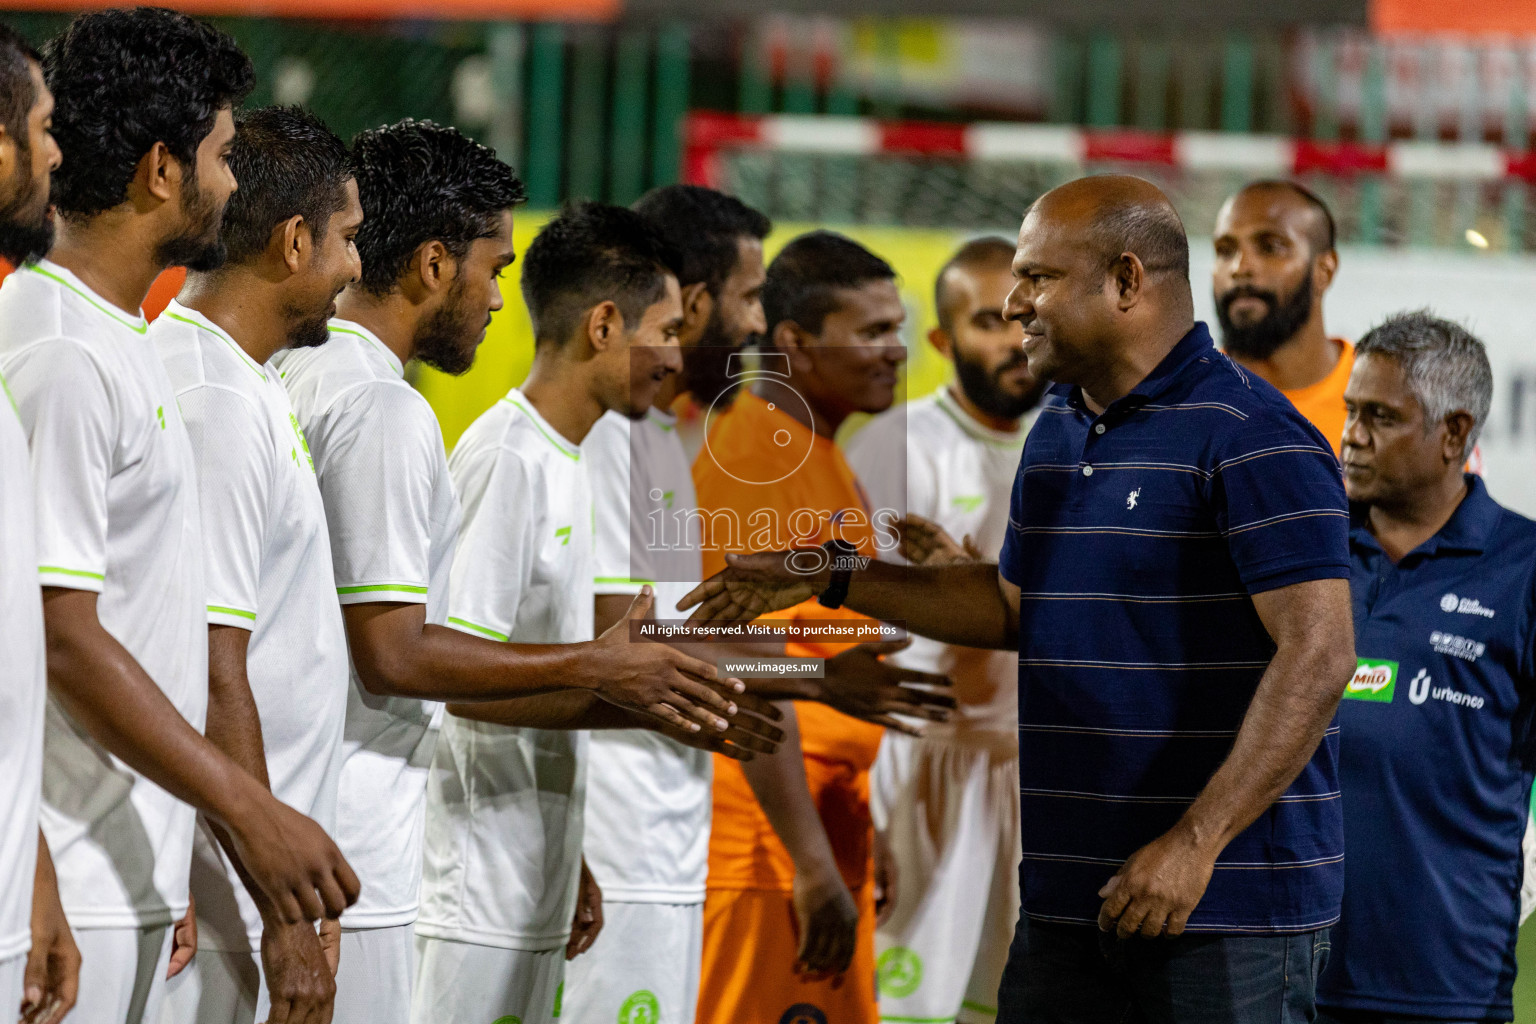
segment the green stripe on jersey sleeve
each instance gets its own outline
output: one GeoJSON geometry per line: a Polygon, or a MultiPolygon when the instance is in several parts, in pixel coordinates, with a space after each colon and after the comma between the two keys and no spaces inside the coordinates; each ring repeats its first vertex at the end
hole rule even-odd
{"type": "Polygon", "coordinates": [[[208,613],[214,613],[230,615],[254,621],[256,618],[256,612],[231,607],[214,605],[208,605],[206,609],[208,613]]]}
{"type": "Polygon", "coordinates": [[[495,640],[505,642],[509,640],[509,636],[484,626],[479,625],[458,617],[449,617],[448,623],[495,640]]]}
{"type": "Polygon", "coordinates": [[[345,595],[374,592],[395,592],[417,594],[428,594],[428,587],[403,584],[387,583],[386,584],[362,585],[336,588],[339,595],[345,595]]]}
{"type": "Polygon", "coordinates": [[[104,581],[104,577],[102,573],[56,566],[39,566],[39,573],[46,575],[61,575],[78,577],[104,581]]]}

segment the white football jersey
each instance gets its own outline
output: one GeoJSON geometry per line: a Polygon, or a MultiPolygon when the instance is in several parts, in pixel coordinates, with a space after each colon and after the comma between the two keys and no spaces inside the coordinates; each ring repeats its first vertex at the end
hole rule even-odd
{"type": "MultiPolygon", "coordinates": [[[[356,323],[333,318],[329,341],[320,347],[283,351],[274,360],[310,448],[327,518],[335,588],[341,603],[425,603],[427,623],[447,622],[448,576],[460,518],[438,421],[427,401],[403,379],[403,365],[378,338],[356,323]]],[[[341,918],[348,928],[392,927],[412,923],[418,908],[425,785],[442,704],[422,699],[373,695],[361,684],[354,666],[351,676],[333,837],[362,882],[361,897],[341,918]]]]}
{"type": "MultiPolygon", "coordinates": [[[[566,944],[574,912],[582,845],[587,733],[494,726],[449,715],[444,719],[428,786],[422,905],[416,935],[534,952],[566,944]]],[[[463,631],[501,641],[564,644],[593,638],[592,503],[582,451],[558,434],[516,388],[467,428],[449,461],[464,507],[464,526],[454,559],[448,621],[463,631]]]]}
{"type": "MultiPolygon", "coordinates": [[[[847,446],[847,459],[870,496],[872,508],[902,508],[899,476],[890,467],[906,465],[905,511],[937,522],[959,543],[969,534],[983,553],[995,558],[1000,551],[1007,524],[1011,495],[1028,428],[1033,422],[1033,412],[1015,434],[989,429],[965,412],[945,389],[874,417],[847,446]]],[[[1011,651],[975,652],[915,636],[912,645],[892,659],[904,667],[950,675],[960,709],[951,723],[926,725],[927,736],[1009,742],[1017,735],[1017,654],[1011,651]]]]}
{"type": "MultiPolygon", "coordinates": [[[[710,753],[682,745],[650,730],[595,730],[591,740],[587,795],[586,858],[606,900],[679,904],[699,903],[704,899],[711,811],[712,761],[710,753]]],[[[650,582],[655,593],[654,617],[662,619],[686,617],[675,609],[677,601],[697,584],[702,574],[695,496],[689,461],[677,435],[675,418],[654,409],[638,422],[609,411],[581,444],[592,485],[596,530],[595,590],[599,594],[631,595],[650,582]]]]}
{"type": "MultiPolygon", "coordinates": [[[[37,558],[42,586],[96,591],[98,620],[137,661],[182,716],[201,732],[207,704],[207,636],[202,541],[194,455],[169,380],[148,336],[148,322],[114,307],[61,265],[43,261],[8,276],[0,290],[0,371],[7,377],[30,443],[32,479],[37,505],[37,558]]],[[[49,705],[45,737],[42,816],[69,921],[75,928],[133,928],[166,924],[185,913],[195,812],[108,752],[54,704],[49,705]]]]}
{"type": "Polygon", "coordinates": [[[43,725],[47,691],[43,624],[35,547],[35,514],[26,437],[4,377],[0,380],[0,478],[6,482],[0,489],[0,620],[5,623],[5,643],[0,646],[0,820],[7,824],[0,832],[0,961],[25,954],[31,945],[30,919],[37,846],[36,837],[42,773],[43,725]]]}
{"type": "MultiPolygon", "coordinates": [[[[259,716],[271,790],[278,798],[333,832],[349,677],[346,637],[335,589],[324,509],[310,453],[276,369],[256,363],[229,335],[199,312],[173,301],[149,330],[169,376],[198,461],[209,623],[249,630],[246,671],[259,716]]],[[[200,948],[243,952],[259,947],[262,923],[257,909],[204,821],[195,838],[191,886],[198,913],[200,948]]]]}

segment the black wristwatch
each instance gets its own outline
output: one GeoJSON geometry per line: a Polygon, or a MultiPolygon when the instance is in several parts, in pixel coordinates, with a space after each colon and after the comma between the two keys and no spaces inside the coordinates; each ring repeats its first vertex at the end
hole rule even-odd
{"type": "Polygon", "coordinates": [[[822,546],[827,555],[832,569],[829,584],[818,596],[817,600],[824,607],[830,609],[839,609],[847,595],[854,569],[857,548],[846,540],[835,539],[825,542],[822,546]]]}

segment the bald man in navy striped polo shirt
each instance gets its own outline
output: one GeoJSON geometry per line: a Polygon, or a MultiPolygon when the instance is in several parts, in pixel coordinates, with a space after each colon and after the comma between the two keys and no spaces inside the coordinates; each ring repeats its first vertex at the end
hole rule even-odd
{"type": "Polygon", "coordinates": [[[1023,219],[1006,316],[1024,323],[1031,371],[1056,383],[1024,450],[999,566],[978,562],[929,568],[870,563],[865,569],[795,573],[783,552],[746,556],[690,595],[696,618],[745,619],[816,595],[951,644],[1019,648],[1023,911],[1000,994],[1000,1022],[1299,1023],[1313,1018],[1315,982],[1341,902],[1343,841],[1334,711],[1355,665],[1349,599],[1348,519],[1339,468],[1327,443],[1278,392],[1219,353],[1193,314],[1185,230],[1165,196],[1140,178],[1101,176],[1071,182],[1039,198],[1023,219]]]}

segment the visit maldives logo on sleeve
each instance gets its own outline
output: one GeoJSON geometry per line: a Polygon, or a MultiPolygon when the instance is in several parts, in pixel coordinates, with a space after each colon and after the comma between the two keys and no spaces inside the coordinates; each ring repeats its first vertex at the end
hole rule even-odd
{"type": "Polygon", "coordinates": [[[1347,685],[1343,697],[1352,699],[1383,702],[1392,702],[1399,665],[1397,661],[1391,661],[1359,658],[1356,671],[1347,685]]]}

